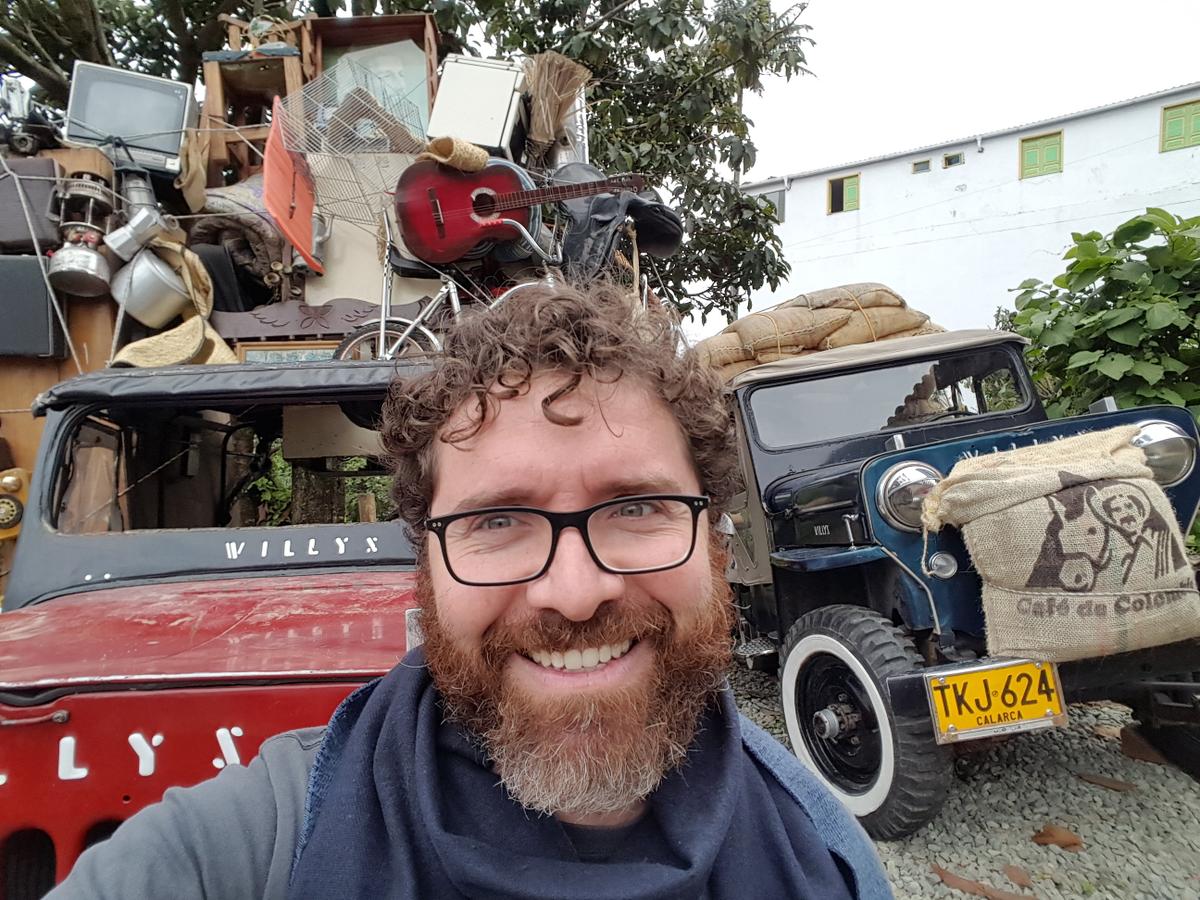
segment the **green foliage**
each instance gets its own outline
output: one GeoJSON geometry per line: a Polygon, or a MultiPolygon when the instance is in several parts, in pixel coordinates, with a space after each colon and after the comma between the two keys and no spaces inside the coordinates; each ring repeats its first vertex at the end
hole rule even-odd
{"type": "Polygon", "coordinates": [[[290,523],[293,491],[292,465],[283,456],[281,438],[272,442],[270,457],[270,466],[267,472],[250,483],[247,488],[249,495],[259,503],[259,524],[274,526],[284,525],[290,523]]]}
{"type": "MultiPolygon", "coordinates": [[[[685,220],[688,234],[681,252],[670,260],[649,260],[650,277],[660,282],[668,300],[685,313],[736,315],[738,306],[764,285],[776,289],[789,273],[769,205],[741,194],[738,180],[754,163],[756,151],[741,103],[746,91],[760,92],[766,75],[790,77],[804,73],[808,26],[798,21],[806,5],[801,2],[777,15],[766,0],[404,0],[292,0],[291,12],[330,15],[344,8],[357,14],[427,12],[434,15],[445,45],[477,54],[506,56],[555,50],[590,67],[595,79],[589,92],[590,150],[593,163],[609,173],[639,172],[664,189],[685,220]]],[[[216,17],[224,11],[248,19],[256,13],[288,16],[287,8],[253,0],[0,0],[0,61],[41,83],[52,98],[64,103],[71,61],[107,52],[117,64],[189,81],[196,76],[201,52],[222,46],[223,29],[216,17]],[[69,22],[56,11],[67,7],[88,13],[69,22]]]]}
{"type": "MultiPolygon", "coordinates": [[[[358,522],[357,497],[362,494],[373,494],[375,498],[377,519],[383,521],[395,516],[395,507],[391,495],[392,478],[388,475],[364,475],[347,478],[345,482],[345,522],[358,522]]],[[[346,458],[339,467],[343,471],[360,471],[368,467],[369,461],[362,457],[346,458]]]]}
{"type": "Polygon", "coordinates": [[[1200,232],[1200,217],[1187,219],[1153,208],[1117,227],[1111,235],[1073,233],[1073,245],[1063,257],[1069,261],[1065,271],[1047,285],[1034,278],[1021,283],[1010,327],[1032,340],[1026,356],[1039,387],[1051,386],[1045,395],[1047,412],[1054,417],[1083,413],[1093,401],[1111,394],[1122,408],[1162,403],[1187,407],[1200,421],[1200,232]]]}

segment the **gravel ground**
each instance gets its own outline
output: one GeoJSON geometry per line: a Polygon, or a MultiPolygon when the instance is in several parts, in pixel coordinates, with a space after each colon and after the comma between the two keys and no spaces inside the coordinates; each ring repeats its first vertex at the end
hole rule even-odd
{"type": "MultiPolygon", "coordinates": [[[[968,756],[965,775],[955,778],[950,798],[937,819],[919,833],[902,841],[877,844],[898,898],[964,898],[969,894],[944,886],[931,871],[932,864],[1001,891],[1048,900],[1079,897],[1109,900],[1200,900],[1200,785],[1175,768],[1125,758],[1114,733],[1130,719],[1127,707],[1102,703],[1071,706],[1069,728],[1022,735],[988,746],[968,756]],[[1070,829],[1082,838],[1085,847],[1078,853],[1032,843],[1031,836],[1049,822],[1070,829]],[[1077,773],[1104,776],[1133,784],[1134,790],[1123,793],[1081,781],[1077,773]],[[1023,891],[1000,871],[1007,865],[1019,866],[1031,875],[1035,887],[1023,891]]],[[[774,676],[735,667],[730,676],[741,711],[786,743],[774,676]]]]}

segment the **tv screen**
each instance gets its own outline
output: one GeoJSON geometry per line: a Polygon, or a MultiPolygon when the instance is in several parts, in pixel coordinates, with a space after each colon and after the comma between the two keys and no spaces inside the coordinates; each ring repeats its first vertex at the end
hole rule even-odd
{"type": "Polygon", "coordinates": [[[183,128],[189,126],[190,88],[180,83],[103,66],[79,63],[75,68],[68,110],[68,140],[99,144],[110,136],[121,137],[128,145],[172,156],[179,154],[183,128]]]}

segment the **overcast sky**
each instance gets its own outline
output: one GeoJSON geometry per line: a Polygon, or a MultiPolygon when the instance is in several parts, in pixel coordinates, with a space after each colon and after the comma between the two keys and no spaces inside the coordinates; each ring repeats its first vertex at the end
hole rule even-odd
{"type": "MultiPolygon", "coordinates": [[[[1200,59],[1194,41],[1200,30],[1200,0],[1038,0],[1021,4],[1012,0],[905,0],[812,0],[800,20],[812,26],[808,63],[815,76],[769,82],[762,96],[751,96],[746,104],[759,158],[749,177],[756,180],[913,148],[1056,116],[1200,80],[1200,59]]],[[[771,0],[778,12],[791,4],[771,0]]]]}

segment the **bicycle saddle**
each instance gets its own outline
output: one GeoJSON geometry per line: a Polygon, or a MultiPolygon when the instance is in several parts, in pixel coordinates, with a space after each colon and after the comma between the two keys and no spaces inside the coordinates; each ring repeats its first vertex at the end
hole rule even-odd
{"type": "MultiPolygon", "coordinates": [[[[668,257],[677,252],[682,242],[683,228],[678,214],[660,201],[656,192],[648,190],[637,194],[630,192],[610,193],[562,201],[560,205],[571,223],[563,239],[562,254],[565,267],[578,277],[591,277],[611,262],[622,225],[627,217],[634,221],[639,251],[658,257],[668,257]]],[[[604,179],[606,174],[586,163],[570,163],[554,171],[553,182],[569,184],[604,179]]]]}

